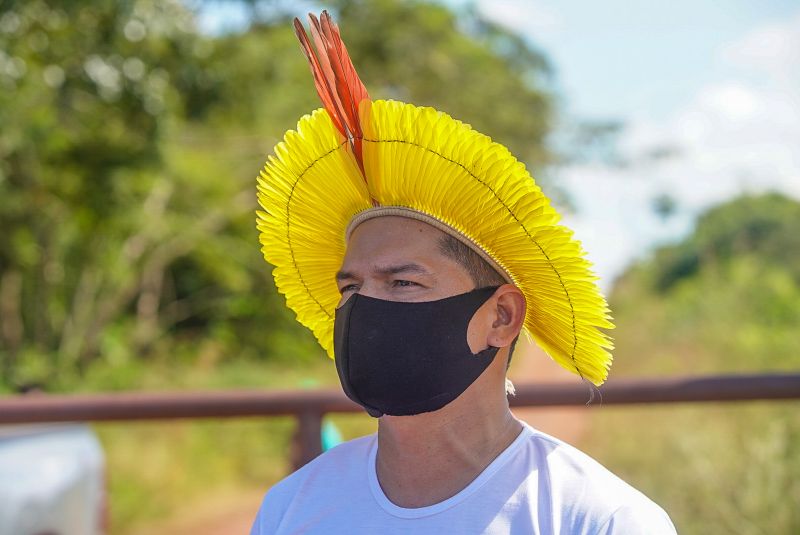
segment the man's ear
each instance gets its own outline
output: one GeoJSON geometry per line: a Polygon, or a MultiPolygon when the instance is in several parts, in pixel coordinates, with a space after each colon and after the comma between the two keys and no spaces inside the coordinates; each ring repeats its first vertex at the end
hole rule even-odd
{"type": "Polygon", "coordinates": [[[489,345],[496,347],[508,347],[519,334],[523,326],[526,312],[526,301],[524,296],[518,288],[511,284],[504,284],[497,289],[491,299],[493,319],[487,341],[489,345]]]}

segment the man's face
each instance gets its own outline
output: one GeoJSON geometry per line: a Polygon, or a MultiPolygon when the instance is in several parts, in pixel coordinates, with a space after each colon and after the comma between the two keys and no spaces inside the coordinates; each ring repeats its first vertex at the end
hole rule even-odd
{"type": "MultiPolygon", "coordinates": [[[[356,293],[369,297],[390,301],[417,302],[433,301],[468,292],[475,288],[475,283],[465,268],[441,252],[439,244],[445,233],[425,223],[404,217],[383,216],[366,221],[358,226],[351,234],[341,268],[336,277],[341,296],[339,307],[356,293]]],[[[525,300],[521,292],[513,284],[503,284],[475,313],[469,323],[466,334],[467,344],[474,354],[490,346],[506,348],[519,335],[525,312],[525,300]]],[[[486,372],[466,390],[479,399],[484,399],[485,392],[504,391],[506,358],[494,359],[486,372]]]]}
{"type": "Polygon", "coordinates": [[[432,301],[467,292],[475,287],[470,276],[464,268],[440,252],[438,242],[444,234],[439,230],[422,222],[402,217],[384,216],[368,220],[358,226],[351,235],[341,269],[337,275],[337,283],[342,297],[339,304],[343,303],[354,293],[385,300],[413,302],[432,301]]]}

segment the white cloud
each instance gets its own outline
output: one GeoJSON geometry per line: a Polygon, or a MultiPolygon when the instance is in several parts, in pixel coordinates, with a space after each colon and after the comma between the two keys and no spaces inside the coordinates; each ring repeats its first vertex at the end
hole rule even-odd
{"type": "Polygon", "coordinates": [[[521,35],[535,38],[558,32],[562,27],[562,20],[555,11],[531,0],[479,0],[476,5],[481,14],[489,20],[498,24],[521,35]]]}
{"type": "Polygon", "coordinates": [[[800,198],[800,19],[799,15],[785,22],[758,28],[721,50],[720,57],[739,69],[727,78],[703,87],[688,104],[677,110],[666,121],[654,121],[641,118],[633,118],[621,142],[622,153],[631,157],[658,146],[678,147],[679,155],[662,163],[641,161],[626,169],[605,169],[594,166],[577,166],[566,170],[562,179],[574,197],[579,211],[577,216],[568,220],[594,260],[606,287],[630,260],[662,241],[676,238],[690,229],[693,220],[700,211],[743,193],[777,190],[800,198]],[[681,208],[677,217],[665,225],[652,211],[652,199],[663,192],[673,196],[681,208]]]}
{"type": "Polygon", "coordinates": [[[782,85],[793,86],[796,90],[800,77],[800,50],[800,12],[785,22],[766,25],[751,32],[743,39],[723,48],[721,52],[722,59],[730,64],[751,69],[756,72],[767,75],[772,81],[782,85]]]}

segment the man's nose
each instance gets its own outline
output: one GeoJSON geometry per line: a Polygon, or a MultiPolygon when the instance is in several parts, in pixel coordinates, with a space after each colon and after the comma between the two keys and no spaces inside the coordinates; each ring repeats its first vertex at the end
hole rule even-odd
{"type": "Polygon", "coordinates": [[[389,297],[388,294],[381,284],[377,281],[366,280],[362,283],[358,289],[357,293],[364,296],[381,299],[386,299],[389,297]]]}

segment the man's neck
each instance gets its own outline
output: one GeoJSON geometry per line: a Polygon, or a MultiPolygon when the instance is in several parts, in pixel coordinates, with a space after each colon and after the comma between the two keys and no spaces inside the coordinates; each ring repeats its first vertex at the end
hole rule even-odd
{"type": "Polygon", "coordinates": [[[435,504],[455,495],[477,477],[519,434],[523,426],[511,413],[504,395],[501,401],[490,402],[460,398],[441,410],[409,417],[382,417],[379,423],[376,467],[378,479],[387,498],[398,506],[409,508],[417,508],[435,504]]]}

